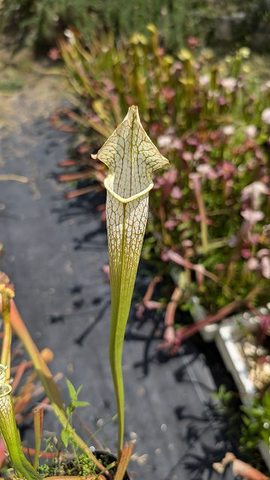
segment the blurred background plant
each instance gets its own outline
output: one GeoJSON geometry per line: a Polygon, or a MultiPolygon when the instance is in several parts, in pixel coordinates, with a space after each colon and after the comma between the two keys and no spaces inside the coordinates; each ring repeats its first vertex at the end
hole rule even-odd
{"type": "Polygon", "coordinates": [[[126,112],[129,105],[137,103],[144,124],[162,151],[171,161],[171,168],[156,179],[156,191],[152,197],[150,221],[143,256],[151,266],[153,272],[168,280],[167,299],[174,294],[174,300],[182,309],[192,311],[200,305],[212,314],[235,301],[244,301],[247,308],[266,303],[270,276],[269,224],[270,204],[269,175],[269,146],[268,141],[270,118],[270,85],[260,81],[252,69],[249,49],[244,47],[218,61],[210,49],[199,49],[197,38],[188,38],[188,48],[183,48],[174,55],[167,52],[155,26],[149,24],[147,34],[133,34],[129,40],[116,40],[111,34],[86,44],[71,30],[66,31],[66,39],[59,43],[68,79],[72,88],[75,108],[55,117],[54,122],[58,125],[67,120],[79,131],[78,144],[79,160],[61,163],[70,170],[59,177],[60,181],[83,180],[83,188],[69,193],[71,197],[99,188],[103,175],[102,167],[89,159],[89,155],[113,129],[126,112]]]}
{"type": "Polygon", "coordinates": [[[135,32],[143,33],[146,23],[155,23],[161,32],[167,47],[171,50],[182,47],[187,36],[196,35],[205,43],[223,46],[224,43],[237,42],[255,46],[255,36],[257,40],[257,47],[261,49],[260,35],[269,34],[267,27],[269,18],[269,0],[249,0],[244,3],[233,0],[201,0],[139,0],[127,2],[123,0],[95,0],[90,2],[86,0],[61,0],[57,2],[50,0],[2,0],[0,4],[0,30],[9,42],[19,48],[26,44],[34,48],[34,52],[43,52],[55,45],[56,41],[66,28],[73,28],[83,34],[84,38],[90,41],[94,35],[110,32],[117,38],[130,35],[135,32]]]}
{"type": "Polygon", "coordinates": [[[17,46],[21,46],[22,42],[33,46],[36,52],[44,51],[55,44],[57,39],[67,27],[74,28],[82,33],[85,39],[91,40],[93,35],[98,35],[105,32],[112,32],[116,37],[129,35],[133,32],[144,30],[146,22],[155,21],[164,33],[164,37],[170,48],[181,45],[189,31],[198,31],[200,20],[200,11],[207,5],[207,1],[201,2],[197,0],[166,1],[160,0],[143,0],[127,2],[123,0],[95,0],[91,2],[84,0],[76,2],[69,0],[61,0],[57,2],[50,0],[11,0],[2,0],[1,5],[1,15],[0,28],[4,34],[12,36],[12,42],[16,41],[17,46]],[[192,8],[196,9],[196,16],[190,15],[192,8]]]}
{"type": "Polygon", "coordinates": [[[252,449],[256,447],[260,441],[265,443],[268,447],[269,443],[270,413],[270,395],[269,390],[265,390],[262,395],[257,395],[254,399],[250,406],[246,406],[242,407],[243,412],[242,415],[242,421],[243,423],[241,431],[241,435],[240,444],[243,449],[252,449]]]}

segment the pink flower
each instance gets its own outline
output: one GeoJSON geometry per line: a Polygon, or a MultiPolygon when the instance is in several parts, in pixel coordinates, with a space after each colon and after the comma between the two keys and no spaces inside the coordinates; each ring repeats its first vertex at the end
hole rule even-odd
{"type": "Polygon", "coordinates": [[[224,106],[228,103],[225,97],[224,96],[220,96],[218,99],[218,103],[220,106],[224,106]]]}
{"type": "Polygon", "coordinates": [[[50,60],[55,61],[59,60],[61,57],[59,49],[56,47],[54,47],[50,49],[48,53],[48,58],[49,56],[50,60]]]}
{"type": "Polygon", "coordinates": [[[258,259],[254,257],[252,257],[248,259],[247,264],[249,270],[253,271],[257,269],[259,264],[258,259]]]}
{"type": "Polygon", "coordinates": [[[205,86],[209,84],[210,80],[210,76],[207,74],[203,75],[202,74],[199,78],[199,83],[201,86],[205,86]]]}
{"type": "Polygon", "coordinates": [[[261,260],[261,266],[262,274],[264,278],[270,279],[270,256],[263,256],[263,258],[261,260]]]}
{"type": "Polygon", "coordinates": [[[191,239],[186,239],[182,241],[182,246],[185,248],[189,248],[193,246],[193,243],[191,239]]]}
{"type": "Polygon", "coordinates": [[[260,249],[257,254],[257,256],[260,260],[261,266],[261,271],[264,278],[270,279],[270,250],[265,248],[264,249],[260,249]]]}
{"type": "Polygon", "coordinates": [[[251,209],[247,209],[241,212],[241,216],[251,225],[255,225],[257,222],[261,221],[264,217],[264,213],[261,211],[256,211],[251,209]]]}
{"type": "Polygon", "coordinates": [[[155,184],[155,188],[159,187],[162,191],[163,198],[168,198],[172,191],[173,187],[177,180],[178,176],[178,172],[176,169],[172,168],[166,172],[161,176],[157,177],[155,184]]]}
{"type": "Polygon", "coordinates": [[[179,73],[183,68],[183,66],[181,62],[180,61],[176,61],[173,65],[172,67],[172,71],[173,75],[175,73],[179,73]]]}
{"type": "Polygon", "coordinates": [[[197,173],[198,171],[201,175],[201,176],[210,180],[218,178],[217,177],[217,175],[215,171],[210,165],[206,164],[202,164],[197,167],[197,173]]]}
{"type": "Polygon", "coordinates": [[[261,117],[263,122],[268,125],[270,125],[270,108],[265,108],[267,109],[263,110],[261,117]]]}
{"type": "Polygon", "coordinates": [[[157,142],[159,147],[162,148],[169,150],[178,150],[182,149],[182,141],[178,138],[175,135],[175,133],[173,129],[167,129],[165,133],[157,138],[157,142]]]}
{"type": "Polygon", "coordinates": [[[172,189],[171,193],[171,197],[178,200],[182,198],[182,193],[179,187],[178,186],[174,186],[172,189]]]}
{"type": "Polygon", "coordinates": [[[169,102],[174,98],[176,94],[175,90],[169,87],[165,87],[161,89],[160,93],[162,97],[163,97],[165,101],[169,102]]]}
{"type": "Polygon", "coordinates": [[[233,135],[235,132],[235,127],[232,125],[227,125],[223,127],[222,130],[224,134],[224,135],[229,136],[233,135]]]}
{"type": "Polygon", "coordinates": [[[262,86],[261,89],[262,93],[263,92],[270,90],[270,81],[265,82],[262,86]]]}
{"type": "Polygon", "coordinates": [[[174,219],[171,219],[167,220],[164,224],[165,228],[169,230],[170,231],[174,229],[179,223],[179,221],[174,219]]]}
{"type": "Polygon", "coordinates": [[[261,202],[261,196],[269,194],[269,190],[265,184],[263,182],[259,181],[255,181],[244,188],[242,192],[242,200],[245,201],[250,200],[254,209],[257,210],[259,209],[261,202]]]}
{"type": "Polygon", "coordinates": [[[189,36],[187,39],[187,43],[190,48],[194,48],[198,46],[200,43],[200,41],[198,37],[193,36],[189,36]]]}
{"type": "Polygon", "coordinates": [[[217,165],[217,170],[218,176],[222,177],[226,180],[227,180],[233,176],[233,175],[236,171],[236,167],[232,164],[229,162],[225,161],[220,164],[217,165]]]}
{"type": "Polygon", "coordinates": [[[257,134],[257,129],[255,125],[248,125],[245,130],[245,132],[248,138],[254,138],[257,134]]]}
{"type": "Polygon", "coordinates": [[[233,77],[229,77],[222,79],[221,82],[222,87],[228,92],[230,93],[234,91],[237,85],[237,79],[233,77]]]}
{"type": "Polygon", "coordinates": [[[158,147],[163,148],[168,148],[170,145],[172,140],[170,135],[162,135],[158,137],[157,140],[158,147]]]}
{"type": "Polygon", "coordinates": [[[190,221],[191,217],[191,216],[190,212],[186,211],[185,211],[181,213],[180,215],[180,219],[183,223],[184,222],[190,221]]]}
{"type": "Polygon", "coordinates": [[[172,139],[171,145],[171,149],[180,150],[181,150],[183,145],[182,146],[182,142],[179,138],[176,138],[172,139]]]}
{"type": "Polygon", "coordinates": [[[184,161],[189,162],[193,160],[193,155],[192,153],[188,151],[184,151],[182,154],[182,157],[184,161]]]}
{"type": "Polygon", "coordinates": [[[243,258],[247,259],[251,257],[251,251],[249,249],[245,248],[244,247],[241,251],[241,254],[243,258]]]}

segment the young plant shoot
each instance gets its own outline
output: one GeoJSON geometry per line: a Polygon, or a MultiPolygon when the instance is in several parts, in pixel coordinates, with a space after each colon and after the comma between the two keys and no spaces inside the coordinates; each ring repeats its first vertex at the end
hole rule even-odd
{"type": "Polygon", "coordinates": [[[17,428],[13,403],[12,392],[12,388],[9,383],[10,377],[10,363],[11,341],[12,337],[10,319],[10,302],[14,295],[14,290],[6,275],[0,272],[0,300],[3,322],[4,325],[0,369],[0,434],[4,439],[10,458],[11,463],[16,473],[27,480],[36,480],[41,479],[39,475],[25,456],[23,452],[19,433],[17,428]]]}
{"type": "Polygon", "coordinates": [[[118,420],[118,451],[122,451],[124,435],[124,394],[122,364],[123,345],[126,325],[128,319],[133,291],[148,217],[149,192],[153,187],[152,175],[154,171],[169,164],[167,159],[161,155],[146,133],[141,124],[137,106],[131,106],[123,121],[112,134],[94,157],[103,162],[108,168],[108,175],[104,182],[107,193],[107,201],[106,210],[110,273],[111,293],[110,361],[117,402],[118,420]]]}

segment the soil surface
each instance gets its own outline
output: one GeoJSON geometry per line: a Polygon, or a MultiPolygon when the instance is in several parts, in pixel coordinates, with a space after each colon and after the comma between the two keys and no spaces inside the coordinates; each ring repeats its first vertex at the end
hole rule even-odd
{"type": "MultiPolygon", "coordinates": [[[[27,325],[40,348],[47,346],[54,351],[55,356],[52,368],[54,372],[61,372],[77,386],[84,384],[80,399],[89,400],[90,406],[79,411],[77,425],[86,439],[88,430],[95,432],[101,443],[115,451],[116,443],[115,403],[107,355],[109,324],[109,287],[101,267],[107,262],[106,233],[96,209],[97,200],[90,196],[74,203],[67,203],[63,198],[64,187],[57,184],[54,177],[58,161],[67,158],[72,138],[70,134],[57,131],[50,124],[50,115],[57,108],[66,104],[64,93],[66,87],[61,77],[37,74],[30,77],[20,90],[1,96],[0,133],[0,174],[14,174],[25,177],[22,182],[12,180],[1,181],[0,202],[1,241],[5,247],[0,266],[9,276],[15,285],[17,304],[27,325]]],[[[124,367],[126,387],[126,437],[138,440],[130,469],[133,480],[204,480],[233,479],[231,469],[227,470],[223,477],[213,472],[212,463],[223,458],[225,452],[232,449],[231,443],[226,440],[226,424],[213,408],[213,393],[217,387],[208,364],[214,361],[216,376],[222,380],[223,371],[212,345],[208,353],[202,343],[193,340],[185,343],[177,357],[168,359],[157,354],[159,339],[153,339],[153,333],[157,331],[159,319],[154,316],[143,323],[131,319],[124,351],[124,367]]],[[[58,431],[57,422],[47,415],[45,427],[51,434],[58,431]]],[[[31,435],[24,440],[31,443],[31,435]]]]}

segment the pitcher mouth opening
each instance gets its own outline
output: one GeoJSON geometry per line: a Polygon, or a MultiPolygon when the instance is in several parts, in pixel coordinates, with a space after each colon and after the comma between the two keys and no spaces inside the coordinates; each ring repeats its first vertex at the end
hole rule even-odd
{"type": "Polygon", "coordinates": [[[6,384],[2,384],[0,387],[0,398],[4,397],[10,394],[12,390],[12,389],[11,385],[6,384]]]}
{"type": "Polygon", "coordinates": [[[122,203],[126,204],[143,196],[146,194],[153,188],[154,184],[153,182],[150,182],[148,186],[144,189],[138,193],[129,197],[123,197],[115,192],[112,187],[113,187],[113,183],[114,177],[113,175],[108,175],[106,179],[104,181],[104,185],[106,189],[110,192],[112,196],[122,203]]]}

